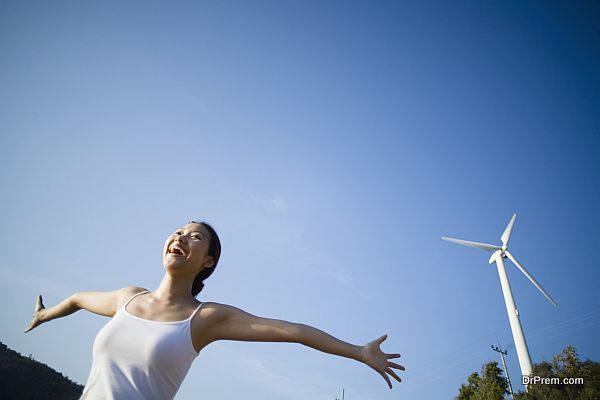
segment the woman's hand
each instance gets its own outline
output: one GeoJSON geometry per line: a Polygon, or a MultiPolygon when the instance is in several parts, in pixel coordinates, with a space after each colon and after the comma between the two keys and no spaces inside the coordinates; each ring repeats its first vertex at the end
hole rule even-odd
{"type": "Polygon", "coordinates": [[[403,371],[406,369],[401,365],[387,360],[394,358],[399,358],[401,354],[384,354],[380,348],[381,343],[387,338],[387,333],[379,338],[363,346],[361,350],[362,355],[361,360],[363,362],[380,374],[387,383],[390,389],[393,387],[387,373],[393,377],[399,382],[401,382],[400,378],[392,368],[395,368],[403,371]]]}
{"type": "Polygon", "coordinates": [[[41,295],[39,295],[37,299],[33,316],[33,319],[25,330],[25,333],[30,331],[44,322],[42,313],[46,310],[45,309],[41,295]]]}

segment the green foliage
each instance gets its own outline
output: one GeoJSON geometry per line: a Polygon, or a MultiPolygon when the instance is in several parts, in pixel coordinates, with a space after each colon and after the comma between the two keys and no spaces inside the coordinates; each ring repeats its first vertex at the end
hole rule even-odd
{"type": "Polygon", "coordinates": [[[44,364],[36,361],[30,356],[25,357],[7,347],[7,346],[0,342],[0,397],[3,399],[17,399],[22,400],[37,399],[42,400],[59,399],[74,400],[80,397],[84,386],[76,384],[58,372],[44,364]]]}
{"type": "Polygon", "coordinates": [[[476,373],[471,374],[468,378],[467,384],[462,384],[459,390],[459,395],[455,398],[458,400],[503,400],[508,387],[506,380],[502,376],[502,372],[496,362],[489,362],[482,367],[480,374],[476,373]]]}
{"type": "Polygon", "coordinates": [[[475,372],[468,377],[467,384],[462,384],[459,390],[459,395],[455,398],[458,400],[468,400],[472,399],[478,389],[478,384],[480,380],[479,373],[475,372]]]}
{"type": "Polygon", "coordinates": [[[544,361],[538,364],[534,365],[532,375],[547,378],[558,378],[558,384],[539,384],[529,385],[528,392],[519,392],[514,399],[523,400],[594,400],[600,399],[600,363],[589,360],[581,361],[578,354],[577,349],[573,346],[568,346],[559,354],[554,356],[551,362],[544,361]],[[583,378],[583,384],[562,384],[563,378],[583,378]]]}
{"type": "MultiPolygon", "coordinates": [[[[552,358],[551,362],[543,361],[533,366],[532,375],[544,378],[558,378],[558,384],[533,384],[528,386],[528,392],[519,392],[515,394],[515,400],[600,400],[600,363],[588,360],[581,361],[577,349],[573,346],[568,346],[552,358]],[[564,378],[583,378],[583,384],[562,384],[564,378]]],[[[474,371],[468,378],[467,383],[460,386],[457,400],[503,400],[507,390],[507,384],[497,363],[491,362],[483,366],[480,374],[474,371]]]]}

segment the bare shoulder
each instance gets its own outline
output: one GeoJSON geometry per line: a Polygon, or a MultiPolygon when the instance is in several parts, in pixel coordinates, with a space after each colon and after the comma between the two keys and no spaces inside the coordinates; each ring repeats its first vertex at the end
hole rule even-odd
{"type": "Polygon", "coordinates": [[[211,323],[215,323],[220,321],[225,318],[228,313],[230,309],[235,308],[224,304],[213,302],[204,302],[201,308],[198,313],[199,319],[202,319],[204,324],[211,323]]]}
{"type": "Polygon", "coordinates": [[[192,334],[194,346],[197,352],[217,339],[215,335],[215,328],[237,311],[242,312],[235,307],[215,302],[204,302],[202,306],[192,322],[192,334]]]}
{"type": "Polygon", "coordinates": [[[116,299],[117,307],[121,306],[133,296],[138,293],[148,290],[142,287],[133,286],[129,286],[117,290],[114,292],[116,295],[116,299]]]}
{"type": "Polygon", "coordinates": [[[100,315],[112,317],[121,305],[125,303],[130,297],[145,289],[137,287],[127,287],[121,289],[110,291],[90,291],[78,292],[73,295],[72,298],[75,304],[80,308],[100,315]]]}
{"type": "Polygon", "coordinates": [[[120,289],[115,292],[117,292],[119,296],[130,296],[134,295],[143,291],[147,291],[147,289],[142,287],[133,286],[129,286],[120,289]]]}

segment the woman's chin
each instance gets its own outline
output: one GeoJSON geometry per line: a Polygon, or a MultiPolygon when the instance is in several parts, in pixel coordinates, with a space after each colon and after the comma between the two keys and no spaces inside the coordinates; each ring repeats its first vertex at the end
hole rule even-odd
{"type": "Polygon", "coordinates": [[[183,269],[187,266],[187,260],[185,257],[179,256],[172,256],[170,257],[166,257],[163,264],[166,270],[169,271],[177,271],[183,269]]]}

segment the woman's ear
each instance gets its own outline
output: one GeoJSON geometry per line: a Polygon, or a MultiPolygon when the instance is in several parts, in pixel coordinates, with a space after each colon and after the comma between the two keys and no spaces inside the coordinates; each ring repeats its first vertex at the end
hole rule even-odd
{"type": "Polygon", "coordinates": [[[210,268],[214,266],[214,257],[210,256],[209,256],[205,262],[204,261],[203,268],[210,268]]]}

